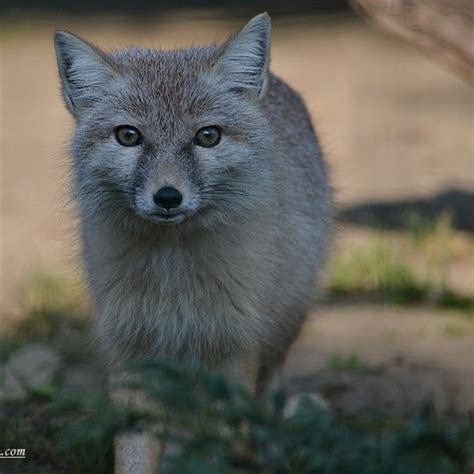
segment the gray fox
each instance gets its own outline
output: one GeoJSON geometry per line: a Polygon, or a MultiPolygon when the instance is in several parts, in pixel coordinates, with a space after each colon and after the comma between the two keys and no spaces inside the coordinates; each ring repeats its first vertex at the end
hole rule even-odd
{"type": "MultiPolygon", "coordinates": [[[[55,45],[65,105],[77,121],[71,144],[72,185],[80,219],[83,260],[97,316],[95,334],[111,365],[142,356],[167,356],[183,362],[200,364],[239,380],[259,396],[272,384],[308,312],[328,249],[332,224],[331,191],[320,147],[302,98],[295,91],[269,71],[271,25],[269,15],[261,13],[223,44],[163,51],[138,47],[107,53],[69,33],[56,32],[55,45]]],[[[151,469],[143,437],[124,440],[117,464],[119,472],[147,472],[151,469]]]]}

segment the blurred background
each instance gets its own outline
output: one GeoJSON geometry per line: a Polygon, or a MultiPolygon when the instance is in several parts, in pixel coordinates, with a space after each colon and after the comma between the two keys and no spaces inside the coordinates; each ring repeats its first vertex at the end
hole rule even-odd
{"type": "MultiPolygon", "coordinates": [[[[363,409],[377,409],[393,417],[410,416],[424,397],[431,397],[443,418],[459,418],[474,410],[474,253],[474,96],[464,70],[431,47],[429,54],[420,44],[359,9],[339,0],[250,1],[184,0],[117,1],[3,0],[0,13],[1,69],[1,270],[0,368],[4,373],[13,365],[28,374],[41,357],[49,357],[55,368],[35,385],[52,385],[59,370],[66,385],[101,391],[101,378],[89,356],[92,349],[86,345],[89,308],[81,280],[74,210],[68,199],[67,143],[73,124],[61,101],[52,40],[53,31],[65,28],[106,49],[136,45],[167,48],[225,40],[228,35],[255,14],[267,10],[273,19],[272,70],[303,94],[326,153],[336,197],[337,230],[322,297],[291,354],[285,374],[290,392],[318,390],[336,412],[353,413],[363,409]]],[[[6,377],[0,395],[12,399],[25,397],[25,393],[6,377]]],[[[467,8],[460,15],[465,19],[474,14],[466,2],[459,2],[467,8]]]]}

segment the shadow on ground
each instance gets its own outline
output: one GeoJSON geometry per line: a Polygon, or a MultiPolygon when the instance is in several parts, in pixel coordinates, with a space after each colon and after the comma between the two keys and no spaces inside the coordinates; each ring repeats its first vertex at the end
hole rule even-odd
{"type": "Polygon", "coordinates": [[[416,215],[425,220],[435,221],[442,213],[446,213],[452,218],[452,226],[456,229],[470,232],[474,232],[474,192],[457,189],[449,189],[427,199],[413,199],[397,200],[386,202],[367,202],[341,209],[338,215],[340,221],[367,227],[406,230],[410,223],[410,216],[416,215]]]}

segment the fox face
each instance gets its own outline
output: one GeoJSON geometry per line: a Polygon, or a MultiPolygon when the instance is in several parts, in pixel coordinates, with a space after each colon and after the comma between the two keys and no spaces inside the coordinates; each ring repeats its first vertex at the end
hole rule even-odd
{"type": "Polygon", "coordinates": [[[255,18],[223,45],[163,51],[136,48],[107,54],[69,33],[56,33],[55,44],[65,104],[77,121],[72,143],[74,187],[81,212],[93,218],[105,218],[122,226],[152,225],[211,226],[244,216],[267,197],[266,184],[271,173],[267,156],[271,148],[272,132],[262,106],[268,78],[270,31],[269,17],[264,14],[255,18]]]}

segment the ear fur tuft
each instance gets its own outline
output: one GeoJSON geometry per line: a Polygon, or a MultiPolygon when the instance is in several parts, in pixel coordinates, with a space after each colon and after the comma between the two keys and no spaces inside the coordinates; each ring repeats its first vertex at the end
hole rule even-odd
{"type": "Polygon", "coordinates": [[[112,62],[105,53],[71,33],[60,31],[55,33],[54,39],[58,68],[62,84],[62,90],[67,109],[76,117],[82,109],[99,98],[105,92],[108,83],[112,78],[115,72],[112,62]]]}
{"type": "Polygon", "coordinates": [[[247,90],[259,97],[263,96],[266,86],[270,56],[271,22],[269,15],[265,12],[252,19],[235,35],[228,40],[222,47],[216,63],[213,68],[214,72],[227,82],[230,88],[247,90]]]}

